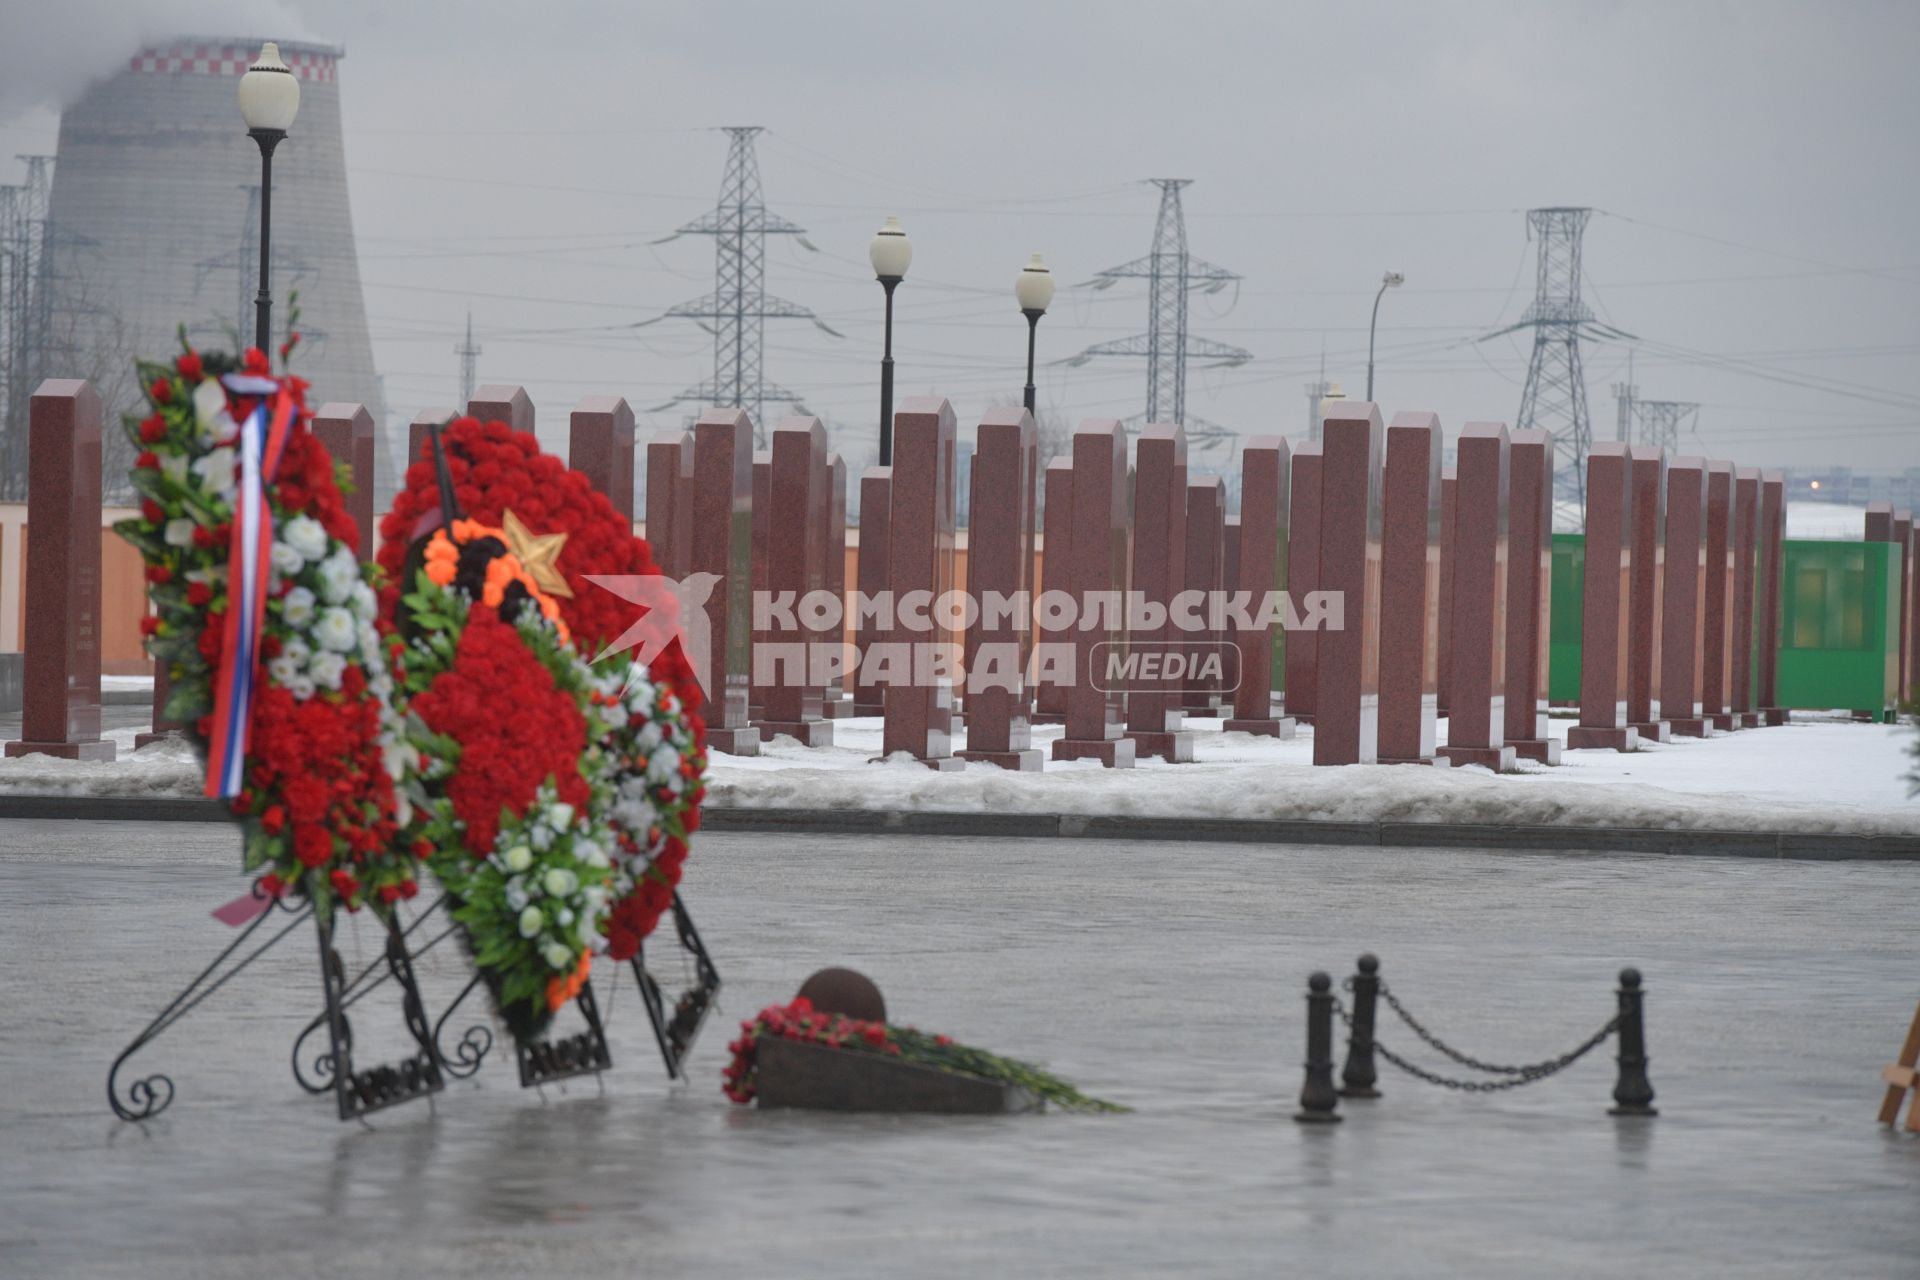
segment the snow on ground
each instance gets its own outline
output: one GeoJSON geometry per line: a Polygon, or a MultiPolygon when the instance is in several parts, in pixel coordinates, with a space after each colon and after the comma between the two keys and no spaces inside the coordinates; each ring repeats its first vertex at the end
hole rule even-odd
{"type": "Polygon", "coordinates": [[[1785,537],[1792,539],[1830,539],[1859,541],[1865,537],[1866,508],[1843,503],[1802,500],[1787,502],[1785,537]]]}
{"type": "MultiPolygon", "coordinates": [[[[1313,767],[1311,729],[1284,743],[1220,730],[1216,721],[1192,720],[1196,760],[1188,766],[1144,760],[1134,770],[1110,771],[1086,761],[1047,763],[1044,773],[1019,774],[974,764],[957,773],[936,773],[901,756],[880,764],[881,720],[872,717],[835,722],[835,746],[809,749],[785,737],[765,745],[761,757],[712,756],[710,802],[723,807],[997,812],[1251,819],[1430,822],[1920,835],[1920,807],[1905,794],[1910,730],[1805,716],[1788,726],[1647,746],[1638,753],[1567,751],[1558,767],[1522,763],[1514,774],[1401,766],[1313,767]]],[[[160,743],[133,752],[133,729],[108,732],[121,751],[115,763],[89,764],[36,756],[0,761],[0,793],[196,797],[201,794],[201,764],[181,743],[160,743]]],[[[1035,727],[1034,743],[1044,754],[1062,731],[1056,725],[1035,727]]],[[[1550,731],[1562,739],[1572,720],[1555,718],[1550,731]]]]}

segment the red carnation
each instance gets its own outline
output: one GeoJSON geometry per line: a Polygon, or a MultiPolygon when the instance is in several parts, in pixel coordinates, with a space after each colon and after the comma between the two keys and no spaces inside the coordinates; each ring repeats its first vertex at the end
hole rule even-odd
{"type": "Polygon", "coordinates": [[[139,624],[140,631],[145,636],[153,636],[158,630],[161,621],[154,615],[148,614],[141,617],[139,624]]]}
{"type": "Polygon", "coordinates": [[[259,890],[270,897],[277,898],[284,892],[285,885],[276,874],[268,873],[261,878],[258,885],[259,890]]]}
{"type": "Polygon", "coordinates": [[[197,352],[189,351],[176,359],[176,368],[181,377],[191,383],[198,383],[203,378],[203,367],[201,359],[197,352]]]}
{"type": "Polygon", "coordinates": [[[196,581],[189,584],[187,590],[187,602],[194,607],[204,607],[211,602],[213,595],[211,587],[205,582],[196,581]]]}
{"type": "Polygon", "coordinates": [[[157,404],[165,404],[170,402],[172,398],[172,384],[170,379],[161,378],[155,380],[149,389],[150,398],[157,404]]]}
{"type": "Polygon", "coordinates": [[[166,512],[157,502],[150,498],[144,498],[142,502],[142,515],[150,523],[162,523],[166,518],[166,512]]]}
{"type": "Polygon", "coordinates": [[[170,567],[163,565],[155,565],[149,567],[146,571],[147,580],[152,583],[164,584],[172,581],[173,573],[170,567]]]}
{"type": "Polygon", "coordinates": [[[298,828],[295,834],[295,853],[302,864],[310,868],[319,867],[332,857],[332,842],[326,831],[316,825],[308,824],[298,828]]]}
{"type": "Polygon", "coordinates": [[[140,453],[136,460],[136,467],[140,469],[157,469],[160,465],[158,456],[154,452],[147,450],[140,453]]]}
{"type": "Polygon", "coordinates": [[[349,900],[359,891],[359,884],[356,878],[350,873],[341,869],[335,869],[330,876],[330,882],[337,895],[343,899],[349,900]]]}
{"type": "Polygon", "coordinates": [[[285,811],[283,806],[276,804],[268,807],[261,816],[260,821],[261,828],[268,834],[277,834],[283,829],[285,822],[285,811]]]}
{"type": "Polygon", "coordinates": [[[140,425],[140,438],[143,443],[157,443],[165,438],[167,429],[165,420],[160,414],[154,414],[143,420],[140,425]]]}
{"type": "Polygon", "coordinates": [[[249,347],[244,354],[242,362],[243,371],[249,374],[259,376],[267,376],[270,372],[270,364],[266,355],[259,349],[255,347],[249,347]]]}

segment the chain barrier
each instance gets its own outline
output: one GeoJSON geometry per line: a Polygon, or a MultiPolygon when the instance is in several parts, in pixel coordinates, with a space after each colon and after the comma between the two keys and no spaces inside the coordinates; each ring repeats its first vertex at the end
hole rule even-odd
{"type": "MultiPolygon", "coordinates": [[[[1507,1077],[1490,1081],[1460,1080],[1429,1071],[1401,1057],[1374,1038],[1371,1043],[1374,1052],[1403,1071],[1421,1080],[1454,1090],[1482,1093],[1506,1090],[1543,1080],[1568,1067],[1604,1042],[1620,1027],[1620,1017],[1616,1015],[1578,1047],[1553,1059],[1523,1066],[1507,1066],[1484,1063],[1447,1046],[1408,1014],[1382,981],[1378,990],[1391,1007],[1423,1041],[1449,1058],[1475,1070],[1507,1077]]],[[[1352,1019],[1343,1002],[1335,998],[1333,1010],[1345,1025],[1352,1028],[1352,1019]]],[[[1353,982],[1349,978],[1344,985],[1351,991],[1353,982]]]]}

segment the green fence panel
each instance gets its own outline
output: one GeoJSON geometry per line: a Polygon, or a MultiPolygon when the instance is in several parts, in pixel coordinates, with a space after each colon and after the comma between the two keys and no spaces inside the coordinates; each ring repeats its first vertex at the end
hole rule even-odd
{"type": "Polygon", "coordinates": [[[1784,543],[1781,622],[1776,691],[1779,705],[1788,709],[1841,710],[1883,713],[1895,706],[1898,656],[1899,566],[1890,543],[1789,540],[1784,543]]]}
{"type": "Polygon", "coordinates": [[[1584,534],[1553,533],[1552,538],[1548,693],[1549,701],[1554,704],[1577,705],[1580,694],[1583,611],[1584,534]]]}

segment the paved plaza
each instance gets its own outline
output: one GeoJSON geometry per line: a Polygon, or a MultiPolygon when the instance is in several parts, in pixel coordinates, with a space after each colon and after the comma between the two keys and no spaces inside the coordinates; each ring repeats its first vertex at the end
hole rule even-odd
{"type": "MultiPolygon", "coordinates": [[[[287,1068],[290,1039],[317,1005],[312,933],[305,927],[131,1064],[172,1074],[180,1094],[171,1112],[142,1129],[111,1118],[102,1085],[118,1048],[231,935],[206,912],[240,890],[236,834],[217,825],[0,822],[0,968],[10,979],[0,1046],[0,1274],[27,1276],[1013,1275],[1910,1277],[1920,1256],[1920,1142],[1875,1127],[1879,1069],[1896,1051],[1915,997],[1911,939],[1920,886],[1908,865],[1064,841],[708,836],[698,841],[685,892],[727,984],[683,1087],[665,1081],[629,975],[595,971],[617,1061],[603,1085],[521,1092],[505,1055],[440,1098],[346,1126],[295,1087],[287,1068]],[[1046,1064],[1092,1093],[1136,1107],[1132,1115],[941,1119],[756,1113],[725,1102],[717,1077],[734,1024],[830,962],[862,968],[883,985],[895,1019],[1046,1064]],[[1289,1120],[1300,1085],[1304,977],[1317,966],[1342,974],[1368,948],[1409,1008],[1461,1048],[1496,1061],[1543,1059],[1575,1045],[1612,1013],[1614,973],[1627,962],[1644,969],[1656,1121],[1610,1119],[1611,1045],[1550,1080],[1506,1094],[1464,1096],[1413,1081],[1384,1065],[1381,1101],[1343,1104],[1344,1125],[1308,1130],[1289,1120]]],[[[397,1049],[397,1013],[377,995],[354,1011],[363,1054],[397,1049]]],[[[419,963],[435,1009],[464,982],[465,962],[449,941],[419,963]]],[[[1381,1042],[1439,1067],[1383,1009],[1381,1042]]],[[[340,942],[349,963],[377,954],[364,922],[340,942]]]]}

